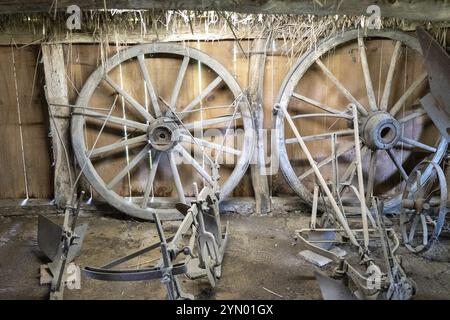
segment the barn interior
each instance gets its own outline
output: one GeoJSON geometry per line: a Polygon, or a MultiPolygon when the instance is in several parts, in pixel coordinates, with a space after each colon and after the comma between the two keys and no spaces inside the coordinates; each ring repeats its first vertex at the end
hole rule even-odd
{"type": "Polygon", "coordinates": [[[44,1],[30,0],[25,3],[0,1],[0,223],[0,299],[74,300],[109,299],[287,300],[356,299],[402,300],[450,299],[450,217],[449,212],[450,70],[450,4],[446,1],[403,0],[383,1],[326,0],[152,1],[44,1]]]}

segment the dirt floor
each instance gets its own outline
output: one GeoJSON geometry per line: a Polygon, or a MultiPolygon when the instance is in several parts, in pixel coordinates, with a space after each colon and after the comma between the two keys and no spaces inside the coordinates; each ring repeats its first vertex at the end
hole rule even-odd
{"type": "MultiPolygon", "coordinates": [[[[190,280],[181,275],[179,278],[185,291],[193,294],[199,299],[322,299],[318,284],[313,274],[315,267],[301,258],[298,254],[303,248],[299,245],[294,245],[294,230],[307,226],[308,218],[306,214],[291,212],[265,217],[231,214],[223,215],[223,220],[230,222],[230,238],[223,265],[223,276],[216,289],[208,289],[207,280],[190,280]]],[[[39,266],[47,261],[37,247],[37,215],[26,215],[13,217],[0,217],[0,299],[48,299],[49,285],[39,285],[39,266]]],[[[136,221],[120,215],[88,215],[79,219],[81,223],[88,222],[89,226],[81,254],[75,261],[78,266],[100,266],[112,260],[157,241],[156,231],[153,223],[136,221]]],[[[417,283],[418,291],[415,299],[450,299],[450,241],[442,240],[435,251],[425,257],[409,254],[404,248],[400,249],[403,256],[403,265],[406,271],[417,283]]],[[[82,275],[81,290],[65,290],[65,299],[164,299],[166,292],[159,280],[140,282],[106,282],[88,279],[82,275]]],[[[174,223],[164,223],[165,229],[168,235],[176,230],[174,223]]],[[[141,263],[155,259],[155,255],[141,258],[134,263],[141,263]]],[[[61,216],[51,215],[55,220],[61,220],[61,216]]]]}

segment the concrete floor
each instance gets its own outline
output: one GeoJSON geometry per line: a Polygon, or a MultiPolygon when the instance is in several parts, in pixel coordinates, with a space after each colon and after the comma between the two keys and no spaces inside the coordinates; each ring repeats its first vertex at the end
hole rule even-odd
{"type": "MultiPolygon", "coordinates": [[[[193,294],[199,299],[321,299],[320,289],[313,275],[314,267],[297,255],[303,249],[298,245],[293,245],[293,230],[307,226],[308,219],[307,214],[291,213],[275,214],[271,217],[245,216],[234,214],[223,215],[223,219],[230,222],[230,237],[223,267],[223,276],[215,290],[209,289],[206,280],[193,281],[183,277],[179,277],[185,291],[193,294]]],[[[0,217],[0,299],[47,299],[49,286],[39,286],[39,266],[47,260],[38,250],[36,233],[37,215],[0,217]]],[[[80,222],[88,222],[89,226],[81,254],[75,261],[79,266],[99,266],[151,243],[156,242],[157,238],[153,223],[135,221],[124,216],[90,215],[80,218],[80,222]]],[[[417,299],[450,299],[450,242],[444,239],[439,243],[435,252],[425,257],[410,254],[402,247],[403,265],[406,271],[415,281],[418,287],[417,299]]],[[[65,299],[165,299],[165,290],[158,280],[142,282],[105,282],[82,277],[81,290],[65,290],[65,299]]],[[[174,223],[164,223],[167,235],[176,230],[174,223]]],[[[140,262],[154,258],[150,256],[141,258],[140,262]]]]}

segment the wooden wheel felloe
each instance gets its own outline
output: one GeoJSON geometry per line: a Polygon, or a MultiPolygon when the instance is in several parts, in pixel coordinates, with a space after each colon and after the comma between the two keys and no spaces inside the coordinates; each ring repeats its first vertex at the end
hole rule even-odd
{"type": "Polygon", "coordinates": [[[404,244],[412,252],[419,253],[428,250],[436,239],[439,237],[445,222],[447,199],[447,188],[445,176],[443,171],[438,164],[428,161],[424,161],[417,166],[410,175],[408,179],[404,190],[401,204],[400,223],[400,228],[404,244]],[[423,181],[423,173],[430,164],[432,167],[432,172],[427,181],[423,181]]]}
{"type": "MultiPolygon", "coordinates": [[[[373,194],[385,200],[386,211],[399,209],[402,186],[412,168],[425,158],[438,164],[444,156],[447,144],[441,137],[418,101],[425,93],[427,86],[427,76],[421,64],[421,50],[417,39],[405,33],[387,30],[379,31],[350,30],[324,40],[297,61],[283,82],[276,104],[286,108],[294,121],[323,175],[334,187],[334,191],[341,196],[344,203],[354,201],[345,185],[354,184],[356,168],[352,105],[357,107],[359,123],[358,127],[366,192],[367,201],[373,194]],[[323,86],[316,86],[322,80],[323,86]]],[[[315,183],[313,170],[305,165],[306,161],[285,121],[283,113],[277,112],[274,125],[277,132],[276,145],[282,171],[292,189],[307,202],[312,203],[312,192],[315,183]]],[[[424,182],[431,175],[432,164],[423,172],[424,182]]]]}
{"type": "Polygon", "coordinates": [[[201,51],[176,44],[156,43],[139,45],[120,51],[92,73],[80,92],[72,118],[71,132],[74,151],[79,165],[90,184],[108,203],[131,216],[152,220],[152,212],[157,212],[162,220],[179,219],[183,216],[174,208],[176,202],[188,203],[189,196],[193,196],[192,183],[212,186],[217,189],[217,181],[221,176],[220,197],[224,198],[233,190],[245,172],[252,155],[254,140],[253,123],[247,99],[233,76],[219,63],[201,51]],[[123,83],[122,70],[133,73],[135,80],[131,83],[123,83]],[[155,188],[158,182],[165,183],[170,180],[172,185],[155,188]],[[164,68],[164,75],[155,71],[156,67],[164,68]],[[220,99],[213,95],[220,91],[220,99]],[[170,71],[175,71],[174,77],[170,77],[170,71]]]}

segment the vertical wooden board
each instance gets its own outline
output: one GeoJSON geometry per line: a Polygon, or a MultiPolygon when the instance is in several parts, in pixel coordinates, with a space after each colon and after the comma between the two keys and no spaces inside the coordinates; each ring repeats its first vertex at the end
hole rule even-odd
{"type": "Polygon", "coordinates": [[[29,196],[31,198],[53,198],[53,174],[51,154],[51,143],[49,135],[49,124],[47,107],[44,95],[43,86],[44,80],[43,73],[43,69],[39,67],[38,60],[40,57],[40,48],[37,46],[28,46],[14,50],[15,63],[17,80],[18,98],[21,114],[25,163],[29,196]]]}
{"type": "Polygon", "coordinates": [[[0,145],[0,166],[1,170],[0,177],[0,199],[21,198],[26,198],[23,160],[21,148],[21,143],[19,123],[19,116],[17,106],[17,100],[15,83],[14,78],[14,69],[12,53],[12,48],[7,46],[2,46],[0,49],[0,93],[0,134],[2,137],[2,142],[0,145]]]}
{"type": "MultiPolygon", "coordinates": [[[[280,170],[278,160],[276,155],[272,153],[272,133],[271,129],[273,129],[273,107],[276,102],[282,84],[294,60],[284,55],[270,55],[266,58],[264,82],[263,89],[264,127],[267,131],[265,143],[267,149],[266,154],[267,164],[273,166],[270,168],[272,175],[269,176],[269,188],[271,195],[276,195],[280,194],[284,195],[293,193],[289,186],[288,186],[284,177],[280,170]]],[[[273,40],[270,49],[279,48],[283,43],[281,40],[273,40]]]]}
{"type": "MultiPolygon", "coordinates": [[[[220,41],[212,41],[196,43],[191,42],[188,44],[206,53],[223,65],[236,80],[241,87],[246,89],[248,81],[248,60],[242,52],[237,41],[233,40],[222,40],[220,41]]],[[[240,40],[240,44],[245,51],[250,51],[251,45],[251,40],[240,40]]]]}
{"type": "MultiPolygon", "coordinates": [[[[90,106],[98,108],[104,108],[108,110],[107,114],[112,107],[116,97],[117,98],[112,115],[116,117],[128,119],[132,116],[127,112],[128,104],[122,97],[118,95],[112,87],[103,80],[95,91],[90,101],[90,106]]],[[[94,166],[106,185],[134,158],[134,150],[129,150],[127,159],[127,151],[118,152],[112,155],[108,155],[98,161],[94,161],[94,166]]],[[[117,142],[128,137],[129,130],[125,131],[123,126],[111,125],[107,124],[104,129],[95,147],[100,147],[117,142]]],[[[95,121],[89,120],[89,125],[87,126],[88,142],[88,151],[93,148],[104,122],[103,120],[95,121]]],[[[131,196],[131,189],[129,177],[127,175],[112,189],[119,194],[125,196],[131,196]]],[[[123,79],[123,75],[121,68],[115,67],[109,74],[110,77],[117,85],[122,86],[127,79],[123,79]]]]}
{"type": "MultiPolygon", "coordinates": [[[[71,103],[75,104],[80,90],[92,72],[96,70],[101,64],[105,51],[111,57],[116,51],[116,47],[110,46],[106,49],[100,45],[88,45],[78,44],[76,45],[67,45],[66,52],[67,61],[69,94],[71,103]]],[[[114,173],[119,171],[123,164],[125,158],[120,158],[115,155],[94,162],[94,166],[98,169],[100,175],[107,184],[111,180],[114,173]]],[[[102,82],[93,95],[89,103],[89,107],[94,107],[103,108],[109,110],[114,100],[115,94],[110,86],[102,82]]],[[[97,121],[87,117],[87,124],[85,128],[87,150],[91,150],[103,123],[102,121],[97,121]]],[[[121,136],[121,130],[116,127],[111,128],[109,126],[105,128],[96,145],[98,147],[117,141],[121,136]]],[[[121,103],[118,99],[117,105],[113,113],[114,116],[123,116],[121,108],[121,103]]]]}
{"type": "MultiPolygon", "coordinates": [[[[102,55],[106,52],[109,57],[115,54],[118,50],[122,50],[125,47],[117,46],[110,46],[104,49],[99,45],[77,45],[75,50],[71,50],[76,53],[74,63],[71,64],[72,73],[75,78],[74,82],[78,88],[74,92],[79,91],[84,83],[90,75],[97,67],[101,65],[103,59],[102,55]]],[[[131,119],[135,119],[136,115],[129,111],[128,103],[118,96],[112,87],[108,85],[105,81],[102,81],[94,93],[89,102],[89,106],[93,107],[106,109],[107,114],[117,96],[116,105],[111,115],[131,119]]],[[[110,182],[115,175],[127,164],[126,151],[105,156],[104,158],[93,161],[94,165],[100,176],[106,184],[110,182]]],[[[124,139],[125,133],[122,127],[107,124],[94,147],[101,147],[118,141],[124,139]]],[[[87,125],[85,130],[87,138],[87,147],[89,151],[93,147],[102,126],[104,122],[87,118],[87,125]]],[[[127,68],[126,64],[122,67],[118,67],[110,72],[111,78],[121,87],[131,79],[126,78],[122,69],[127,68]]],[[[126,196],[130,196],[130,185],[127,175],[118,183],[114,189],[117,193],[126,196]]],[[[134,150],[130,150],[128,159],[131,161],[135,154],[134,150]]]]}
{"type": "MultiPolygon", "coordinates": [[[[131,96],[142,104],[143,94],[142,82],[140,78],[136,78],[137,65],[136,61],[126,61],[112,70],[109,75],[115,83],[131,96]]],[[[125,119],[143,121],[143,119],[126,100],[123,96],[117,94],[115,90],[103,80],[102,87],[97,90],[108,96],[105,99],[111,99],[111,101],[106,102],[108,107],[112,105],[113,99],[117,96],[116,108],[113,113],[116,116],[125,119]]],[[[144,146],[133,148],[129,148],[123,152],[116,153],[117,157],[112,164],[114,163],[115,172],[109,169],[107,160],[113,161],[113,157],[108,157],[105,162],[105,166],[101,172],[109,176],[105,181],[109,181],[115,176],[126,166],[127,166],[144,146]]],[[[132,181],[144,161],[141,161],[139,165],[129,172],[118,184],[118,193],[124,196],[133,196],[133,185],[132,181]]],[[[115,135],[111,130],[111,135],[106,144],[113,143],[120,140],[128,139],[134,135],[133,130],[128,128],[121,130],[116,130],[115,135]]],[[[102,137],[104,142],[106,138],[106,131],[104,136],[102,137]]],[[[144,187],[138,188],[143,189],[144,187]]]]}
{"type": "MultiPolygon", "coordinates": [[[[221,41],[217,42],[202,42],[197,45],[198,48],[212,57],[224,66],[231,75],[237,80],[241,87],[245,87],[238,80],[245,81],[241,75],[238,75],[237,70],[240,68],[244,69],[241,61],[240,56],[236,55],[236,49],[234,41],[221,41]]],[[[222,90],[216,89],[208,99],[204,99],[201,107],[226,106],[231,104],[235,98],[226,86],[221,86],[222,90]]],[[[206,136],[215,136],[213,142],[221,144],[225,131],[228,126],[228,122],[213,126],[211,128],[205,132],[206,136]]],[[[228,179],[234,167],[237,157],[232,156],[228,159],[223,157],[218,158],[222,161],[231,160],[227,163],[221,163],[221,177],[222,183],[228,179]]],[[[224,108],[220,109],[209,110],[204,113],[205,118],[210,118],[228,115],[232,115],[235,108],[224,108]]],[[[216,77],[212,75],[205,69],[202,73],[202,86],[205,86],[216,77]]],[[[229,139],[228,136],[224,145],[235,148],[242,148],[238,141],[230,135],[229,139]]],[[[237,121],[231,124],[231,128],[241,124],[241,121],[237,121]]]]}
{"type": "MultiPolygon", "coordinates": [[[[78,94],[81,89],[84,82],[92,71],[95,70],[96,65],[92,60],[97,57],[97,54],[92,54],[92,48],[99,47],[95,45],[67,44],[69,45],[64,45],[64,53],[68,87],[68,100],[70,104],[74,105],[78,97],[78,94]]],[[[92,194],[89,192],[91,188],[82,175],[80,179],[81,188],[87,191],[89,196],[96,197],[96,193],[94,189],[92,194]]],[[[79,174],[79,166],[75,166],[77,177],[79,174]]]]}
{"type": "MultiPolygon", "coordinates": [[[[242,89],[246,88],[248,64],[247,60],[239,51],[236,41],[215,41],[213,42],[189,42],[189,46],[196,48],[209,55],[223,65],[231,75],[235,78],[242,89]]],[[[229,107],[235,98],[223,82],[203,100],[198,108],[214,108],[220,106],[220,109],[212,109],[194,113],[185,119],[190,122],[232,115],[235,109],[229,107]]],[[[210,126],[203,132],[197,132],[197,138],[201,138],[221,145],[228,125],[228,121],[217,125],[210,126]]],[[[222,184],[228,179],[232,171],[237,160],[236,156],[224,155],[219,156],[221,183],[222,184]]],[[[201,73],[197,74],[198,78],[194,79],[195,87],[204,88],[216,78],[217,74],[205,66],[200,67],[201,73]]],[[[242,134],[236,135],[229,133],[225,140],[224,146],[242,149],[242,134]]],[[[251,186],[243,179],[233,194],[237,195],[248,195],[251,190],[251,186]],[[242,187],[241,191],[237,190],[242,187]]],[[[232,133],[242,131],[242,120],[236,120],[231,125],[232,133]]],[[[212,158],[216,157],[216,153],[206,147],[205,152],[212,158]]],[[[198,146],[193,147],[197,150],[196,154],[201,154],[198,146]]],[[[248,41],[243,41],[244,48],[248,45],[248,41]]],[[[186,86],[185,90],[193,90],[186,86]]],[[[201,91],[197,90],[197,94],[201,91]]]]}
{"type": "MultiPolygon", "coordinates": [[[[244,41],[241,40],[240,42],[234,41],[234,51],[236,56],[237,56],[235,65],[237,78],[241,85],[242,89],[247,89],[248,85],[248,81],[249,59],[243,54],[242,49],[246,52],[250,52],[252,47],[252,40],[248,40],[244,41]]],[[[251,197],[255,195],[254,194],[252,186],[252,182],[250,170],[247,170],[246,174],[242,178],[235,191],[232,195],[237,196],[251,197]]]]}
{"type": "MultiPolygon", "coordinates": [[[[134,60],[128,61],[121,66],[122,78],[122,82],[121,84],[124,90],[143,106],[150,114],[154,114],[149,109],[149,108],[145,93],[145,85],[141,71],[137,59],[132,59],[134,60]]],[[[150,162],[150,155],[142,160],[130,174],[130,184],[131,194],[134,196],[142,196],[144,193],[147,180],[149,174],[150,162]]],[[[125,110],[126,118],[141,122],[145,120],[142,115],[138,114],[128,103],[125,110]]],[[[139,145],[128,150],[129,154],[137,154],[145,145],[139,145]]]]}
{"type": "MultiPolygon", "coordinates": [[[[269,55],[266,59],[264,83],[264,99],[263,103],[264,109],[264,127],[268,129],[272,128],[273,114],[273,107],[276,102],[280,89],[285,78],[291,66],[294,61],[286,56],[284,55],[269,55]]],[[[279,41],[274,41],[272,46],[279,47],[281,46],[282,42],[278,40],[279,41]]]]}
{"type": "MultiPolygon", "coordinates": [[[[251,47],[251,41],[247,40],[241,40],[238,42],[236,40],[232,41],[206,42],[202,43],[202,50],[209,54],[215,59],[223,65],[236,80],[243,91],[248,87],[248,76],[249,60],[242,52],[241,47],[248,53],[251,47]]],[[[253,191],[251,184],[251,178],[248,170],[233,192],[232,196],[253,196],[253,191]]],[[[240,120],[233,124],[236,133],[233,137],[227,137],[226,142],[227,146],[241,149],[243,140],[242,121],[240,120]]],[[[221,179],[226,180],[231,173],[238,158],[235,156],[230,159],[230,156],[226,156],[222,165],[221,174],[221,179]]],[[[232,114],[233,109],[229,110],[211,111],[210,115],[215,116],[232,114]]],[[[230,96],[227,101],[223,101],[224,104],[229,103],[235,98],[230,96]]]]}

